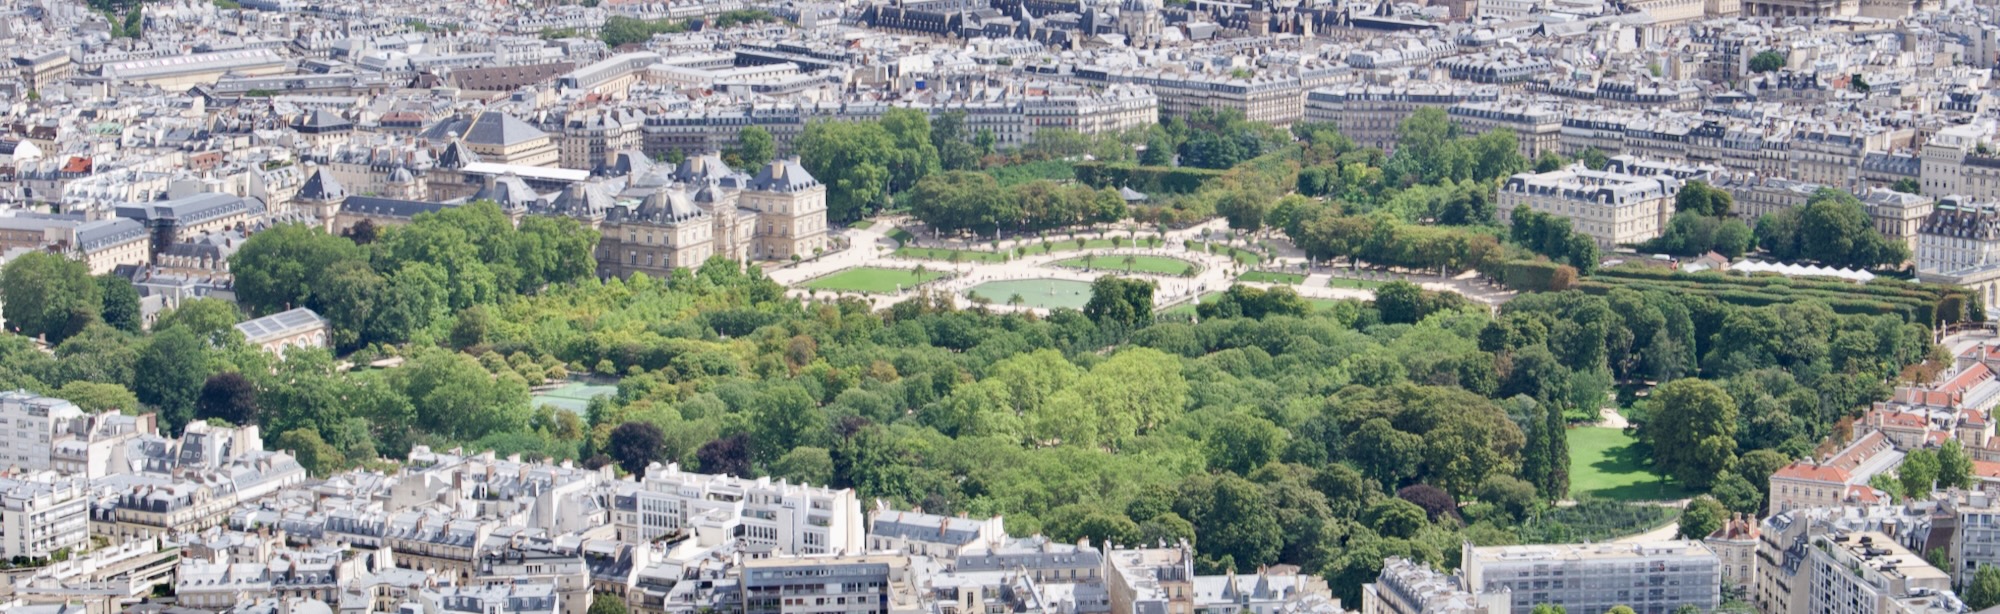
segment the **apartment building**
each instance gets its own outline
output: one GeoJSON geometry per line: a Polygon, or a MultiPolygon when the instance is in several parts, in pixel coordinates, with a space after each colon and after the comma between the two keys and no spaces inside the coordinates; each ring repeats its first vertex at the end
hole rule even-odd
{"type": "Polygon", "coordinates": [[[1644,543],[1477,547],[1465,544],[1460,568],[1469,589],[1483,593],[1509,591],[1512,612],[1526,612],[1540,604],[1558,605],[1575,612],[1602,612],[1621,604],[1641,613],[1662,614],[1687,604],[1708,612],[1719,605],[1721,578],[1719,557],[1705,544],[1696,540],[1644,543]]]}
{"type": "Polygon", "coordinates": [[[1504,587],[1492,593],[1476,594],[1464,588],[1461,577],[1456,574],[1445,575],[1425,564],[1400,557],[1388,557],[1376,581],[1363,586],[1361,614],[1509,614],[1510,592],[1504,587]]]}
{"type": "Polygon", "coordinates": [[[1560,114],[1553,109],[1519,101],[1475,101],[1453,105],[1447,108],[1447,114],[1452,122],[1467,133],[1476,135],[1500,129],[1512,130],[1517,137],[1521,155],[1531,161],[1548,152],[1558,150],[1562,124],[1560,114]]]}
{"type": "Polygon", "coordinates": [[[1950,576],[1926,563],[1922,557],[1905,548],[1888,535],[1872,531],[1834,532],[1812,538],[1807,554],[1814,580],[1808,584],[1810,611],[1822,614],[1942,614],[1964,611],[1964,607],[1952,593],[1950,576]]]}
{"type": "Polygon", "coordinates": [[[1759,541],[1759,526],[1754,516],[1746,517],[1740,513],[1732,516],[1722,527],[1703,539],[1703,543],[1716,553],[1720,567],[1723,586],[1735,596],[1747,596],[1755,579],[1756,552],[1759,541]]]}
{"type": "Polygon", "coordinates": [[[1498,204],[1500,223],[1509,224],[1514,208],[1522,207],[1571,220],[1576,230],[1590,236],[1603,248],[1642,242],[1660,235],[1673,211],[1673,202],[1682,182],[1666,175],[1642,176],[1605,171],[1592,171],[1578,164],[1568,168],[1542,173],[1519,173],[1509,178],[1499,191],[1498,204]]]}
{"type": "Polygon", "coordinates": [[[870,512],[867,551],[874,552],[890,550],[942,560],[954,560],[970,545],[982,542],[995,542],[1006,537],[1001,517],[995,516],[982,519],[943,516],[891,509],[883,502],[877,501],[876,508],[870,512]]]}
{"type": "Polygon", "coordinates": [[[614,523],[619,540],[646,542],[679,533],[692,534],[703,543],[718,543],[733,535],[747,552],[758,554],[827,554],[860,552],[865,548],[863,516],[853,490],[796,485],[764,478],[749,480],[730,476],[689,473],[674,463],[650,467],[643,480],[627,493],[621,493],[614,505],[614,523]]]}
{"type": "Polygon", "coordinates": [[[61,477],[52,473],[42,473],[13,478],[0,478],[0,558],[47,558],[58,551],[79,550],[87,544],[89,536],[89,504],[90,492],[88,480],[78,477],[61,477]]]}
{"type": "Polygon", "coordinates": [[[924,611],[919,599],[918,575],[927,563],[925,559],[898,554],[785,556],[743,561],[737,593],[720,586],[713,598],[716,603],[749,614],[912,614],[924,611]]]}
{"type": "Polygon", "coordinates": [[[44,397],[20,390],[0,394],[0,466],[14,467],[26,471],[38,471],[52,468],[52,453],[58,440],[69,430],[72,421],[82,418],[85,414],[80,408],[66,400],[44,397]]]}
{"type": "Polygon", "coordinates": [[[1378,86],[1344,85],[1314,90],[1306,95],[1303,112],[1305,121],[1333,123],[1346,136],[1361,146],[1388,150],[1394,147],[1398,125],[1421,108],[1449,109],[1454,106],[1469,103],[1491,103],[1499,100],[1499,89],[1488,86],[1475,88],[1419,83],[1402,86],[1378,86]]]}
{"type": "Polygon", "coordinates": [[[486,111],[470,117],[459,117],[440,122],[424,132],[421,137],[441,146],[456,141],[461,142],[482,160],[498,164],[538,167],[554,167],[560,160],[560,154],[553,136],[504,112],[486,111]]]}

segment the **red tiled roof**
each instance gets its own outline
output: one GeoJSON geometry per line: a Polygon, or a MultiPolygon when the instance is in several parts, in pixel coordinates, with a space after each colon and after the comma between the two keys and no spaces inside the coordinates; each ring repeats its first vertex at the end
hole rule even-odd
{"type": "Polygon", "coordinates": [[[1976,477],[1988,479],[2000,479],[2000,462],[1973,460],[1973,473],[1976,477]]]}
{"type": "Polygon", "coordinates": [[[1850,475],[1848,471],[1838,467],[1823,465],[1817,465],[1807,461],[1797,461],[1774,472],[1773,477],[1811,481],[1817,481],[1833,483],[1845,483],[1850,475]]]}
{"type": "Polygon", "coordinates": [[[1862,485],[1853,485],[1848,488],[1846,495],[1846,500],[1862,503],[1874,503],[1879,502],[1882,498],[1880,492],[1872,488],[1862,485]]]}
{"type": "Polygon", "coordinates": [[[90,158],[84,157],[71,157],[62,168],[61,171],[67,173],[85,173],[90,172],[92,162],[90,158]]]}

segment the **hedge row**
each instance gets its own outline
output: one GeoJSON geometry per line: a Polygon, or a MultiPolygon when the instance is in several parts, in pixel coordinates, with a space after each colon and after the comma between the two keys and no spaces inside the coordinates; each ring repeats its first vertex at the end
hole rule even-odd
{"type": "Polygon", "coordinates": [[[1706,295],[1726,303],[1745,306],[1763,306],[1812,299],[1827,304],[1835,313],[1872,315],[1895,314],[1908,321],[1932,325],[1938,313],[1968,313],[1974,321],[1983,320],[1983,308],[1965,289],[1948,286],[1913,284],[1901,281],[1871,285],[1808,281],[1779,278],[1733,278],[1715,274],[1632,274],[1632,269],[1619,269],[1616,274],[1599,274],[1578,284],[1578,288],[1586,293],[1602,295],[1621,287],[1640,291],[1657,290],[1669,293],[1706,295]]]}
{"type": "Polygon", "coordinates": [[[1196,192],[1208,181],[1222,175],[1226,171],[1183,167],[1141,166],[1129,164],[1110,164],[1092,161],[1076,163],[1075,174],[1079,181],[1094,188],[1107,188],[1128,187],[1137,191],[1150,194],[1183,194],[1196,192]]]}

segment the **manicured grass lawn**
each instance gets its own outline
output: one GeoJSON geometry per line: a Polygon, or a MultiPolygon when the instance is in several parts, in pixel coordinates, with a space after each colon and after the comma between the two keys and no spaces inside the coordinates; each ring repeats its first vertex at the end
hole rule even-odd
{"type": "Polygon", "coordinates": [[[896,241],[900,244],[908,243],[914,239],[914,235],[905,229],[900,228],[896,228],[887,233],[888,237],[896,241]]]}
{"type": "Polygon", "coordinates": [[[1092,295],[1089,282],[1052,279],[1027,279],[988,282],[968,289],[965,296],[971,297],[975,295],[989,299],[996,305],[1007,305],[1014,295],[1022,297],[1022,304],[1031,307],[1049,309],[1063,308],[1080,309],[1089,302],[1092,295]]]}
{"type": "Polygon", "coordinates": [[[953,254],[957,254],[960,262],[990,262],[994,263],[1007,261],[1006,255],[994,252],[971,250],[954,250],[941,248],[902,247],[892,253],[900,257],[947,261],[952,259],[953,254]]]}
{"type": "Polygon", "coordinates": [[[1262,263],[1263,257],[1259,254],[1248,249],[1217,243],[1197,243],[1196,248],[1205,250],[1211,253],[1221,255],[1231,255],[1237,263],[1249,266],[1256,266],[1262,263]],[[1231,249],[1236,250],[1232,253],[1231,249]]]}
{"type": "MultiPolygon", "coordinates": [[[[1118,237],[1114,238],[1087,239],[1081,249],[1074,240],[1059,239],[1049,240],[1042,243],[1029,246],[1031,254],[1071,251],[1082,249],[1093,249],[1127,247],[1135,247],[1133,239],[1127,237],[1118,237]]],[[[1142,247],[1153,245],[1146,238],[1140,238],[1136,245],[1142,247]]]]}
{"type": "Polygon", "coordinates": [[[1369,290],[1377,288],[1387,283],[1383,281],[1336,277],[1330,279],[1327,285],[1333,288],[1347,288],[1369,290]]]}
{"type": "Polygon", "coordinates": [[[1302,284],[1307,277],[1300,274],[1260,271],[1250,271],[1238,277],[1239,281],[1286,284],[1302,284]]]}
{"type": "Polygon", "coordinates": [[[1078,257],[1055,262],[1056,266],[1081,269],[1088,268],[1103,271],[1124,271],[1168,275],[1182,275],[1191,267],[1200,268],[1190,262],[1174,258],[1144,255],[1135,255],[1129,256],[1132,260],[1129,266],[1126,262],[1127,255],[1112,254],[1092,257],[1078,257]]]}
{"type": "Polygon", "coordinates": [[[934,280],[944,276],[942,272],[927,271],[921,278],[912,270],[866,267],[845,270],[809,281],[803,286],[810,289],[888,294],[896,292],[901,288],[908,288],[923,282],[934,280]]]}
{"type": "Polygon", "coordinates": [[[1571,463],[1571,497],[1591,496],[1602,499],[1627,501],[1648,500],[1673,500],[1692,496],[1681,484],[1666,482],[1649,470],[1650,460],[1646,450],[1620,429],[1597,427],[1569,429],[1567,434],[1571,463]]]}
{"type": "Polygon", "coordinates": [[[870,229],[875,223],[871,220],[861,220],[852,223],[848,227],[855,229],[870,229]]]}

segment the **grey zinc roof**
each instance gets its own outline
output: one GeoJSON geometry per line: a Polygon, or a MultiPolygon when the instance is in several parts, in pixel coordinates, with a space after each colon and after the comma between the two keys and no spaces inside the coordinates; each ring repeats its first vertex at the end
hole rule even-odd
{"type": "Polygon", "coordinates": [[[296,195],[297,199],[323,201],[336,201],[348,197],[346,189],[337,180],[323,169],[318,169],[307,179],[296,195]]]}
{"type": "Polygon", "coordinates": [[[124,218],[115,218],[84,223],[76,228],[75,232],[79,248],[87,252],[122,244],[135,240],[144,240],[148,234],[143,225],[135,220],[124,218]]]}
{"type": "Polygon", "coordinates": [[[342,211],[360,215],[364,215],[399,218],[410,218],[417,214],[442,210],[448,206],[438,203],[373,197],[351,196],[344,201],[341,206],[342,211]]]}
{"type": "Polygon", "coordinates": [[[794,192],[809,189],[821,184],[797,160],[778,160],[766,165],[749,183],[749,190],[772,192],[794,192]]]}
{"type": "Polygon", "coordinates": [[[300,116],[293,122],[293,128],[300,131],[314,133],[351,129],[353,124],[336,113],[322,109],[318,109],[300,116]]]}
{"type": "Polygon", "coordinates": [[[478,155],[457,141],[453,141],[446,146],[439,156],[437,162],[438,167],[448,169],[461,169],[470,164],[476,163],[481,161],[478,155]]]}
{"type": "Polygon", "coordinates": [[[466,129],[463,137],[466,141],[479,144],[503,146],[516,144],[545,136],[544,132],[507,114],[489,111],[480,114],[466,129]]]}
{"type": "Polygon", "coordinates": [[[248,342],[254,344],[265,340],[294,334],[303,331],[326,326],[326,321],[311,309],[302,307],[236,324],[235,328],[244,334],[248,342]]]}

